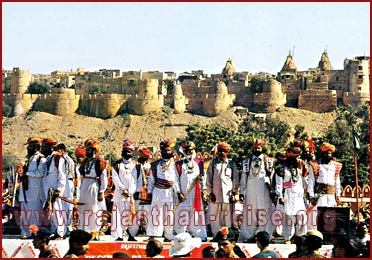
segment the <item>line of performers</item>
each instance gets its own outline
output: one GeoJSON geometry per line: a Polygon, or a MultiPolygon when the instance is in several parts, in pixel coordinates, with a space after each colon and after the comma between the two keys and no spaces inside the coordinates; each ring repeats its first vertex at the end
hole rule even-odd
{"type": "Polygon", "coordinates": [[[232,147],[226,142],[222,142],[215,146],[212,159],[207,162],[196,158],[196,144],[187,140],[180,145],[181,159],[175,160],[174,141],[167,139],[160,143],[161,158],[155,160],[150,150],[144,146],[136,148],[133,141],[123,140],[120,160],[110,164],[100,156],[100,146],[97,140],[87,139],[83,146],[78,146],[75,152],[76,164],[67,153],[65,145],[52,138],[29,137],[27,141],[27,161],[15,170],[20,183],[17,194],[20,205],[20,215],[21,237],[32,237],[28,227],[32,224],[48,229],[54,239],[65,239],[75,227],[92,233],[97,240],[102,232],[110,233],[116,240],[121,241],[128,233],[128,241],[134,241],[139,229],[145,227],[146,235],[151,238],[164,237],[164,241],[172,241],[175,235],[185,231],[207,242],[207,225],[214,237],[222,227],[238,227],[240,231],[239,241],[246,242],[253,241],[256,233],[260,231],[282,233],[287,244],[293,235],[302,236],[310,229],[317,229],[317,206],[333,207],[340,204],[341,191],[339,174],[343,165],[333,160],[334,145],[327,143],[321,145],[321,156],[315,160],[315,147],[311,140],[292,143],[288,149],[277,153],[275,159],[264,154],[264,140],[256,139],[252,140],[252,154],[242,162],[242,173],[239,175],[236,163],[228,157],[232,147]],[[137,160],[132,159],[137,148],[137,160]]]}

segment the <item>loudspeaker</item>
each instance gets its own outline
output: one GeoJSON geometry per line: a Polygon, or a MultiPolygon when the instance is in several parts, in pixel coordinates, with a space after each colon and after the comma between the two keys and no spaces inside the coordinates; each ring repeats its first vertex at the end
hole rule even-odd
{"type": "Polygon", "coordinates": [[[317,221],[317,227],[318,231],[322,232],[324,239],[324,244],[329,244],[331,236],[338,236],[341,232],[346,234],[348,238],[350,234],[350,208],[342,207],[317,207],[318,214],[317,221]]]}

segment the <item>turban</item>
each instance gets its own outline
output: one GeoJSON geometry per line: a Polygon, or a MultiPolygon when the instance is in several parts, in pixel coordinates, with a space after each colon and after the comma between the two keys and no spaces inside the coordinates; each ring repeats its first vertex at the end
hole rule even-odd
{"type": "Polygon", "coordinates": [[[218,232],[215,237],[215,240],[220,241],[225,240],[232,241],[236,241],[236,234],[234,230],[234,229],[226,227],[222,227],[218,232]]]}
{"type": "Polygon", "coordinates": [[[50,145],[51,147],[55,147],[59,144],[58,143],[57,139],[53,138],[44,138],[43,140],[43,144],[50,145]]]}
{"type": "Polygon", "coordinates": [[[135,150],[135,147],[134,142],[131,141],[127,139],[123,141],[122,149],[123,147],[123,149],[127,149],[133,151],[135,150]]]}
{"type": "Polygon", "coordinates": [[[256,139],[256,137],[253,141],[253,145],[251,146],[255,147],[259,147],[257,146],[263,147],[265,143],[266,142],[262,139],[256,139]]]}
{"type": "Polygon", "coordinates": [[[99,142],[97,140],[87,139],[84,144],[86,149],[91,147],[96,149],[97,154],[99,150],[99,142]]]}
{"type": "Polygon", "coordinates": [[[195,149],[196,146],[194,142],[189,141],[185,141],[181,143],[182,150],[185,152],[191,149],[195,149]]]}
{"type": "Polygon", "coordinates": [[[315,152],[316,148],[314,144],[313,145],[313,140],[311,139],[309,139],[304,142],[308,144],[309,150],[311,152],[315,152]]]}
{"type": "Polygon", "coordinates": [[[281,151],[276,153],[276,158],[280,160],[286,160],[287,156],[286,151],[284,150],[281,151]]]}
{"type": "Polygon", "coordinates": [[[85,231],[77,229],[78,230],[75,230],[71,231],[70,235],[69,242],[70,245],[76,242],[82,245],[87,245],[92,238],[92,235],[89,233],[85,231]]]}
{"type": "Polygon", "coordinates": [[[29,137],[26,143],[27,144],[37,144],[41,145],[43,140],[42,138],[34,137],[29,137]]]}
{"type": "Polygon", "coordinates": [[[221,151],[230,152],[231,149],[231,145],[226,142],[222,142],[220,143],[219,143],[217,147],[217,151],[221,151]]]}
{"type": "Polygon", "coordinates": [[[176,145],[175,144],[172,140],[168,139],[166,140],[162,140],[164,141],[160,142],[160,149],[162,150],[168,147],[172,148],[176,145]]]}
{"type": "Polygon", "coordinates": [[[295,147],[291,147],[287,149],[286,153],[287,157],[294,158],[300,156],[302,151],[300,147],[299,147],[293,146],[295,147]]]}
{"type": "Polygon", "coordinates": [[[336,148],[335,150],[335,146],[329,143],[326,143],[326,142],[321,145],[321,150],[322,152],[326,152],[331,151],[332,153],[335,152],[336,148]]]}
{"type": "Polygon", "coordinates": [[[79,145],[78,146],[75,152],[75,157],[86,157],[86,152],[84,148],[79,145]]]}
{"type": "Polygon", "coordinates": [[[139,147],[138,150],[138,157],[146,157],[148,159],[152,157],[152,153],[147,147],[143,146],[141,147],[139,147]]]}

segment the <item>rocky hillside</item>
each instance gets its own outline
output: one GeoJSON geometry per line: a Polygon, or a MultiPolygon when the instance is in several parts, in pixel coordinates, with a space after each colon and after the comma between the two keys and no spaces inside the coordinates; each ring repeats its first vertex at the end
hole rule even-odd
{"type": "MultiPolygon", "coordinates": [[[[82,144],[88,138],[95,138],[100,140],[102,153],[106,155],[109,151],[120,154],[121,143],[123,139],[128,138],[134,141],[137,145],[143,143],[150,147],[157,147],[161,139],[168,138],[182,138],[186,136],[186,129],[189,124],[199,123],[201,125],[208,125],[216,122],[232,128],[236,128],[237,124],[244,116],[235,114],[236,108],[232,108],[224,114],[216,117],[207,117],[185,113],[183,114],[168,114],[160,111],[152,114],[141,116],[131,115],[119,116],[106,120],[78,115],[75,114],[64,117],[57,116],[41,112],[33,112],[28,115],[22,115],[17,117],[7,118],[3,117],[2,124],[2,152],[3,156],[15,158],[22,161],[26,152],[25,142],[29,136],[52,137],[57,138],[60,142],[64,142],[71,152],[78,144],[82,144]]],[[[327,128],[334,120],[334,113],[322,113],[320,114],[292,108],[283,108],[282,110],[272,113],[272,116],[286,122],[292,127],[298,124],[304,126],[306,131],[312,136],[322,135],[327,128]]]]}

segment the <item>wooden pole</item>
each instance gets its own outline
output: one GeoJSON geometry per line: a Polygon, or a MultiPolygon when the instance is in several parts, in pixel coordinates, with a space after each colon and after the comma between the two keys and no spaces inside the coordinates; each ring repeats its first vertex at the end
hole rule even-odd
{"type": "Polygon", "coordinates": [[[360,224],[359,211],[359,193],[358,178],[357,161],[357,155],[355,147],[354,150],[354,170],[355,174],[356,190],[356,196],[357,212],[357,221],[358,225],[360,224]]]}

